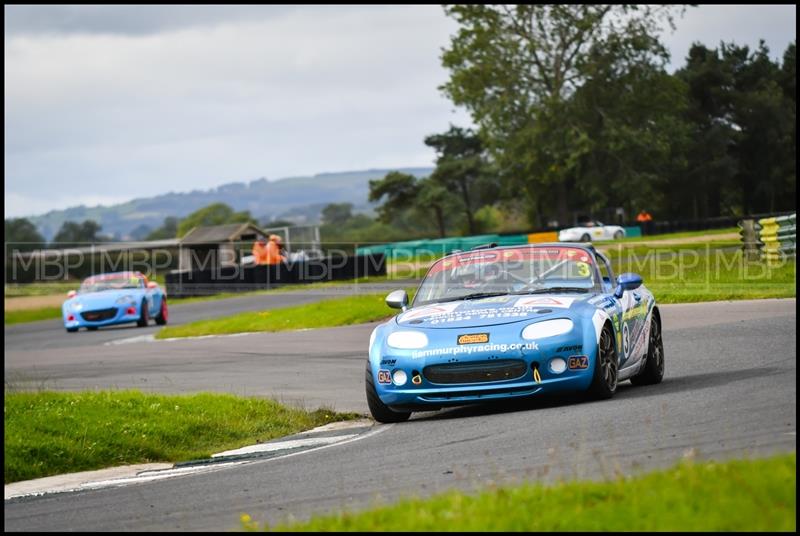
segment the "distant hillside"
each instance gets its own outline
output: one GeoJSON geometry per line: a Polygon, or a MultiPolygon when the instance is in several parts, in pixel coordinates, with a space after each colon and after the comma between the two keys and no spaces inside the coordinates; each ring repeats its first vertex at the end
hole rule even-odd
{"type": "MultiPolygon", "coordinates": [[[[196,190],[184,193],[170,193],[147,198],[136,199],[119,205],[90,207],[82,206],[49,212],[43,215],[28,218],[49,241],[65,221],[81,221],[91,219],[101,223],[103,234],[112,235],[119,239],[141,238],[151,230],[159,227],[167,216],[184,217],[199,208],[215,202],[223,202],[238,210],[248,210],[261,222],[273,219],[287,219],[301,223],[312,223],[318,221],[321,208],[330,203],[351,202],[355,211],[372,212],[368,200],[368,180],[381,178],[392,169],[373,169],[373,170],[318,174],[310,177],[295,177],[269,181],[263,178],[247,183],[241,182],[225,184],[211,190],[196,190]]],[[[420,177],[429,175],[433,168],[397,168],[397,170],[420,177]]]]}

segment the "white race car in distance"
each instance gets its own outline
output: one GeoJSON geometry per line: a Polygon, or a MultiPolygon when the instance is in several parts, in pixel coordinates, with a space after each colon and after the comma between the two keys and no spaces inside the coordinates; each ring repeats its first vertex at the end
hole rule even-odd
{"type": "Polygon", "coordinates": [[[623,227],[615,225],[605,225],[601,222],[597,221],[584,222],[583,226],[568,228],[560,231],[558,237],[559,241],[564,242],[584,242],[604,240],[620,239],[625,237],[625,231],[623,227]]]}

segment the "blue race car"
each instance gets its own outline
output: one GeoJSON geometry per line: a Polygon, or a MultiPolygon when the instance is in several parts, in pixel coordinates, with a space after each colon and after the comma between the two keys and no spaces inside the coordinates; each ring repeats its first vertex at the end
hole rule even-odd
{"type": "Polygon", "coordinates": [[[664,373],[664,356],[660,314],[653,295],[643,286],[640,275],[623,272],[615,281],[609,260],[590,245],[542,244],[505,247],[482,247],[444,257],[431,266],[409,307],[407,292],[400,290],[387,295],[387,304],[404,312],[377,327],[371,335],[366,371],[366,397],[372,416],[379,422],[400,422],[408,419],[412,411],[430,411],[444,407],[566,391],[587,391],[597,398],[612,398],[619,382],[629,379],[636,385],[660,383],[664,373]]]}
{"type": "Polygon", "coordinates": [[[166,293],[154,282],[149,282],[145,276],[139,272],[118,272],[93,276],[84,280],[78,291],[70,291],[62,307],[64,325],[67,332],[77,332],[81,326],[94,331],[103,326],[136,322],[139,327],[147,327],[149,319],[154,318],[157,325],[166,325],[168,318],[168,311],[166,293]]]}

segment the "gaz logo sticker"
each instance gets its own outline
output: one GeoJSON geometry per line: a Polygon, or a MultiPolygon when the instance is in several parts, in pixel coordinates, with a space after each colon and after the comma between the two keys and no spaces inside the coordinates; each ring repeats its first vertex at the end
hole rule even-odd
{"type": "Polygon", "coordinates": [[[379,370],[378,376],[378,380],[380,384],[391,384],[392,381],[390,371],[386,370],[379,370]]]}
{"type": "Polygon", "coordinates": [[[570,370],[587,369],[589,365],[588,356],[582,355],[578,355],[576,356],[570,356],[568,360],[568,366],[570,370]]]}
{"type": "Polygon", "coordinates": [[[458,337],[457,342],[460,345],[466,344],[470,344],[487,343],[489,340],[489,333],[477,333],[475,334],[463,334],[458,337]]]}

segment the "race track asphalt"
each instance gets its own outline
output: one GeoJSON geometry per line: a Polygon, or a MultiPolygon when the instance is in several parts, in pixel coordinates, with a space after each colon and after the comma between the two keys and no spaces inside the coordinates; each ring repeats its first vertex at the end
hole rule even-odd
{"type": "MultiPolygon", "coordinates": [[[[706,460],[759,455],[796,450],[796,299],[662,305],[666,367],[665,380],[657,386],[635,387],[625,382],[611,401],[591,402],[577,396],[555,399],[533,399],[521,404],[470,407],[415,414],[408,423],[374,426],[378,433],[352,443],[229,469],[130,486],[8,500],[4,505],[5,530],[227,530],[239,528],[239,514],[270,522],[348,508],[356,509],[410,495],[425,495],[453,488],[471,490],[493,484],[566,478],[595,478],[670,466],[685,456],[706,460]]],[[[59,389],[130,387],[168,392],[207,390],[270,396],[312,407],[322,405],[365,413],[363,370],[371,324],[301,332],[267,333],[191,340],[63,347],[55,350],[24,343],[6,348],[5,381],[32,382],[59,389]]]]}

